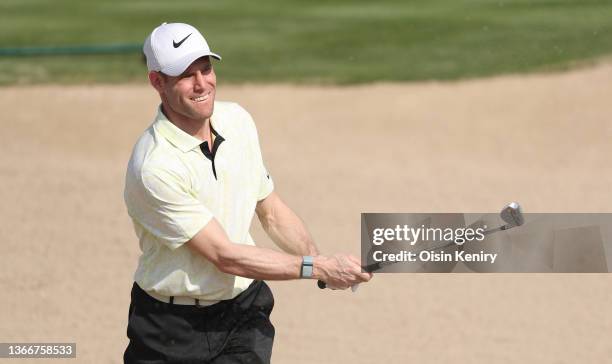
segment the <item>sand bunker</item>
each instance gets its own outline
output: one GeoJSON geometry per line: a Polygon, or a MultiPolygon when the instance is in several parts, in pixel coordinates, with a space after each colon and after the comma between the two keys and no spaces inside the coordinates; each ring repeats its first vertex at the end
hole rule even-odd
{"type": "MultiPolygon", "coordinates": [[[[218,99],[240,102],[256,119],[268,170],[274,177],[278,192],[306,221],[324,254],[340,251],[359,253],[360,212],[494,212],[510,201],[520,201],[525,212],[611,212],[609,193],[612,183],[611,64],[559,74],[502,77],[453,83],[379,84],[351,87],[299,87],[284,85],[219,86],[218,99]]],[[[0,133],[1,223],[0,318],[3,342],[76,342],[78,363],[119,363],[127,341],[125,333],[130,289],[139,249],[122,201],[124,170],[135,139],[152,120],[158,100],[152,89],[143,84],[122,86],[39,86],[0,89],[0,133]]],[[[457,362],[538,363],[604,362],[612,355],[611,331],[612,280],[609,275],[397,275],[379,275],[356,293],[317,290],[315,282],[271,282],[277,299],[273,319],[278,332],[272,361],[279,363],[457,362]]],[[[260,245],[271,246],[256,221],[253,234],[260,245]]]]}

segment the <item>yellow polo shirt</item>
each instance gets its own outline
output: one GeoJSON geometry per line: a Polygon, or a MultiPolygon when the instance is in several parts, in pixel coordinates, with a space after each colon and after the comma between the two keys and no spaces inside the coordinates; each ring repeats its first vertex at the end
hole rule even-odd
{"type": "Polygon", "coordinates": [[[273,191],[273,183],[263,163],[256,128],[251,116],[236,103],[215,102],[211,125],[216,137],[212,148],[201,147],[202,141],[186,133],[169,121],[159,108],[156,118],[135,144],[127,169],[124,196],[125,202],[139,240],[142,253],[133,279],[141,288],[165,296],[188,296],[209,302],[234,298],[251,284],[251,279],[222,273],[216,266],[202,256],[193,252],[184,244],[205,226],[213,217],[217,219],[233,243],[255,245],[249,230],[257,202],[268,196],[273,191]]]}

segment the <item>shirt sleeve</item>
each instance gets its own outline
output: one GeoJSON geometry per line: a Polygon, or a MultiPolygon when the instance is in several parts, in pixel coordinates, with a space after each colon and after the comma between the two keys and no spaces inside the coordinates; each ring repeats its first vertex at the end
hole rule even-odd
{"type": "Polygon", "coordinates": [[[272,178],[265,167],[262,160],[261,166],[260,181],[260,185],[258,194],[257,201],[260,201],[266,198],[273,191],[274,187],[273,183],[272,178]]]}
{"type": "Polygon", "coordinates": [[[260,201],[266,198],[274,189],[274,184],[271,176],[265,166],[262,155],[261,150],[259,146],[259,141],[257,137],[257,133],[255,130],[255,148],[258,178],[259,185],[257,197],[257,201],[260,201]]]}
{"type": "Polygon", "coordinates": [[[246,122],[250,130],[250,135],[252,150],[255,156],[254,160],[256,164],[257,175],[256,180],[258,185],[257,192],[257,201],[260,201],[266,198],[274,189],[274,184],[271,176],[265,166],[261,150],[256,126],[252,117],[248,112],[238,105],[245,116],[246,122]]]}
{"type": "Polygon", "coordinates": [[[134,197],[137,201],[133,201],[128,209],[130,216],[170,249],[176,249],[192,238],[213,218],[213,214],[197,199],[190,193],[187,181],[176,173],[170,170],[156,169],[152,170],[142,170],[140,181],[134,197]]]}

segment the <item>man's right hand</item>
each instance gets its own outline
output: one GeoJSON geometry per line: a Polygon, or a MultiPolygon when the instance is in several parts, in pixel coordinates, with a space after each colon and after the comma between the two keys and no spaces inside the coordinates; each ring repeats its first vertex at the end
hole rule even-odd
{"type": "Polygon", "coordinates": [[[354,256],[343,254],[337,254],[330,257],[322,256],[315,256],[313,263],[313,278],[318,279],[326,283],[327,288],[336,289],[346,289],[360,283],[367,282],[372,278],[373,274],[368,272],[363,272],[360,264],[360,260],[354,256]]]}

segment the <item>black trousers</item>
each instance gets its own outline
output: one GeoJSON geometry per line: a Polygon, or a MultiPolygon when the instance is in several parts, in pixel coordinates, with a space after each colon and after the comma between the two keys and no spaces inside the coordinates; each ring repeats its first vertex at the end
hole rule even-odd
{"type": "Polygon", "coordinates": [[[269,319],[274,303],[273,295],[269,287],[262,281],[254,281],[247,290],[231,300],[222,301],[210,306],[190,306],[165,303],[152,298],[135,283],[132,289],[127,334],[130,341],[124,355],[124,363],[152,364],[171,363],[270,363],[273,340],[275,331],[269,319]]]}

